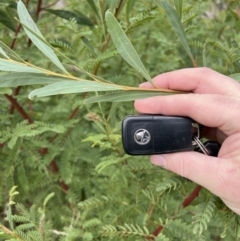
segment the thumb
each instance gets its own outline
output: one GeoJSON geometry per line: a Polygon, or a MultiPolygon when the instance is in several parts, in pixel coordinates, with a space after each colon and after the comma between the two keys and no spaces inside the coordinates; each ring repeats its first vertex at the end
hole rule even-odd
{"type": "Polygon", "coordinates": [[[220,158],[205,155],[200,153],[194,152],[181,152],[179,153],[168,154],[160,155],[155,155],[151,156],[151,162],[155,165],[159,166],[176,173],[195,182],[211,191],[212,192],[217,195],[219,194],[219,188],[224,181],[225,171],[229,163],[227,160],[220,158]]]}

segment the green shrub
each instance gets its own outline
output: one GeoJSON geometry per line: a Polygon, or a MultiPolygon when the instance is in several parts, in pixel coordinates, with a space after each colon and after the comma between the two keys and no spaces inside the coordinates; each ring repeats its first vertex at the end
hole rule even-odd
{"type": "Polygon", "coordinates": [[[5,0],[0,3],[0,91],[1,95],[0,116],[1,129],[0,133],[1,153],[0,166],[0,207],[1,213],[0,240],[18,241],[47,240],[76,241],[85,240],[223,240],[239,240],[239,217],[230,211],[221,201],[206,190],[188,180],[162,169],[154,167],[150,164],[147,157],[140,156],[136,157],[129,156],[124,153],[121,142],[121,120],[127,115],[135,113],[131,102],[135,99],[167,93],[163,91],[144,91],[138,88],[139,84],[160,73],[186,67],[207,66],[239,80],[240,64],[239,34],[240,28],[239,7],[237,1],[151,0],[110,0],[62,1],[66,6],[60,10],[54,1],[44,1],[40,0],[20,2],[5,0]],[[28,16],[24,3],[31,15],[28,16]]]}

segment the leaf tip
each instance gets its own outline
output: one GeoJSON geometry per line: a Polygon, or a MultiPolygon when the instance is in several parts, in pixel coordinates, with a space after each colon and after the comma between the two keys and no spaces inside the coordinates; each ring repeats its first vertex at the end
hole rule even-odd
{"type": "Polygon", "coordinates": [[[108,10],[106,10],[105,14],[105,18],[110,15],[113,15],[111,11],[110,10],[109,8],[108,10]]]}
{"type": "Polygon", "coordinates": [[[31,92],[28,96],[29,99],[32,100],[36,97],[37,97],[37,95],[33,95],[31,92]]]}

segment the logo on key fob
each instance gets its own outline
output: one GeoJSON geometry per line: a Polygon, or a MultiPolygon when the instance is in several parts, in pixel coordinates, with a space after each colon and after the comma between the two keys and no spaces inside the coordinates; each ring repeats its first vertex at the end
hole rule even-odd
{"type": "Polygon", "coordinates": [[[137,144],[141,145],[145,145],[149,143],[151,139],[151,136],[149,132],[145,129],[138,129],[134,134],[134,139],[137,144]]]}

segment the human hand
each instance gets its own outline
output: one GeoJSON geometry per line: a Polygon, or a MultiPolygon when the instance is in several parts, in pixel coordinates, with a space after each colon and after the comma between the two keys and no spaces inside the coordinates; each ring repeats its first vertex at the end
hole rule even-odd
{"type": "MultiPolygon", "coordinates": [[[[158,88],[165,88],[174,90],[188,91],[192,93],[164,96],[152,97],[135,101],[135,107],[137,111],[141,113],[170,115],[177,116],[187,116],[193,119],[197,122],[207,127],[203,134],[209,139],[217,141],[222,144],[218,157],[207,156],[197,152],[183,152],[151,156],[151,162],[155,165],[163,167],[195,182],[204,187],[216,195],[220,197],[227,206],[236,213],[240,215],[240,84],[234,80],[210,69],[206,68],[193,68],[191,69],[184,69],[162,74],[154,78],[153,81],[158,88]]],[[[140,86],[143,88],[153,88],[150,83],[145,83],[140,86]]]]}

